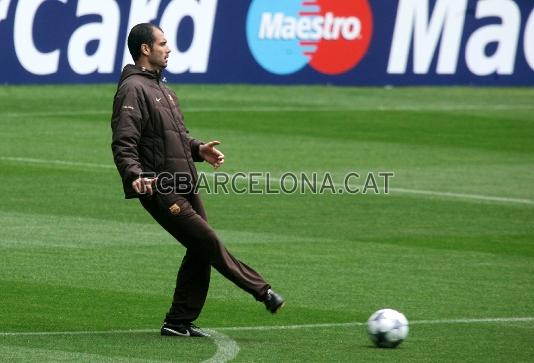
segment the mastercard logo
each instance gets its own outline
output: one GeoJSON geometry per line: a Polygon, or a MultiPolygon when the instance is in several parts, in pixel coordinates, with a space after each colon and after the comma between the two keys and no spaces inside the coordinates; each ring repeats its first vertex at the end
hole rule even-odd
{"type": "Polygon", "coordinates": [[[354,68],[362,59],[368,51],[373,31],[372,12],[367,0],[253,0],[248,11],[246,30],[248,44],[254,58],[263,68],[272,73],[282,75],[293,74],[308,65],[318,72],[330,75],[342,74],[354,68]]]}

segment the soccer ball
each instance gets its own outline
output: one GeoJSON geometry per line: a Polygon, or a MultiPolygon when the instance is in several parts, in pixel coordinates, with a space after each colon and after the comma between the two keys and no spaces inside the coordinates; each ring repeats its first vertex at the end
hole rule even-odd
{"type": "Polygon", "coordinates": [[[392,309],[381,309],[372,314],[368,320],[367,329],[371,339],[377,347],[386,348],[396,348],[407,336],[409,331],[408,322],[405,316],[401,313],[392,309]]]}

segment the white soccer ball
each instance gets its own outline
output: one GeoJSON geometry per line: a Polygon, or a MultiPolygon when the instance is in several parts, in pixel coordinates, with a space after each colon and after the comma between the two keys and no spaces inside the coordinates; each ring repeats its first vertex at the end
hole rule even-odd
{"type": "Polygon", "coordinates": [[[367,328],[369,336],[376,346],[384,348],[396,348],[407,336],[409,331],[408,322],[405,316],[401,313],[392,309],[381,309],[372,314],[368,320],[367,328]]]}

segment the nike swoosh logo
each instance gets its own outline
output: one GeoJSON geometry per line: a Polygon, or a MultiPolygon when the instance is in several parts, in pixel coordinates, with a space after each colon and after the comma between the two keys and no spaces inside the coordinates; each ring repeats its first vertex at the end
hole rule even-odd
{"type": "Polygon", "coordinates": [[[161,98],[156,98],[156,101],[159,102],[160,102],[161,98]]]}
{"type": "Polygon", "coordinates": [[[172,333],[176,335],[189,337],[190,336],[190,332],[188,331],[185,332],[187,333],[182,333],[178,331],[168,328],[164,327],[166,328],[162,328],[165,329],[167,331],[172,333]]]}

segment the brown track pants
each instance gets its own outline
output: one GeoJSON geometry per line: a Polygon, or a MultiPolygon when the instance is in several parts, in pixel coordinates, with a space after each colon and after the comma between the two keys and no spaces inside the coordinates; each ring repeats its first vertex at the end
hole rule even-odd
{"type": "Polygon", "coordinates": [[[206,213],[199,195],[193,193],[185,195],[176,194],[166,195],[155,194],[151,196],[142,196],[140,200],[142,205],[161,226],[186,248],[186,253],[178,271],[175,290],[171,307],[166,316],[166,321],[171,323],[190,322],[197,319],[204,305],[209,286],[211,266],[239,287],[254,296],[260,302],[270,286],[256,271],[231,255],[207,222],[206,213]],[[175,203],[180,209],[173,208],[174,214],[169,209],[175,203]]]}

